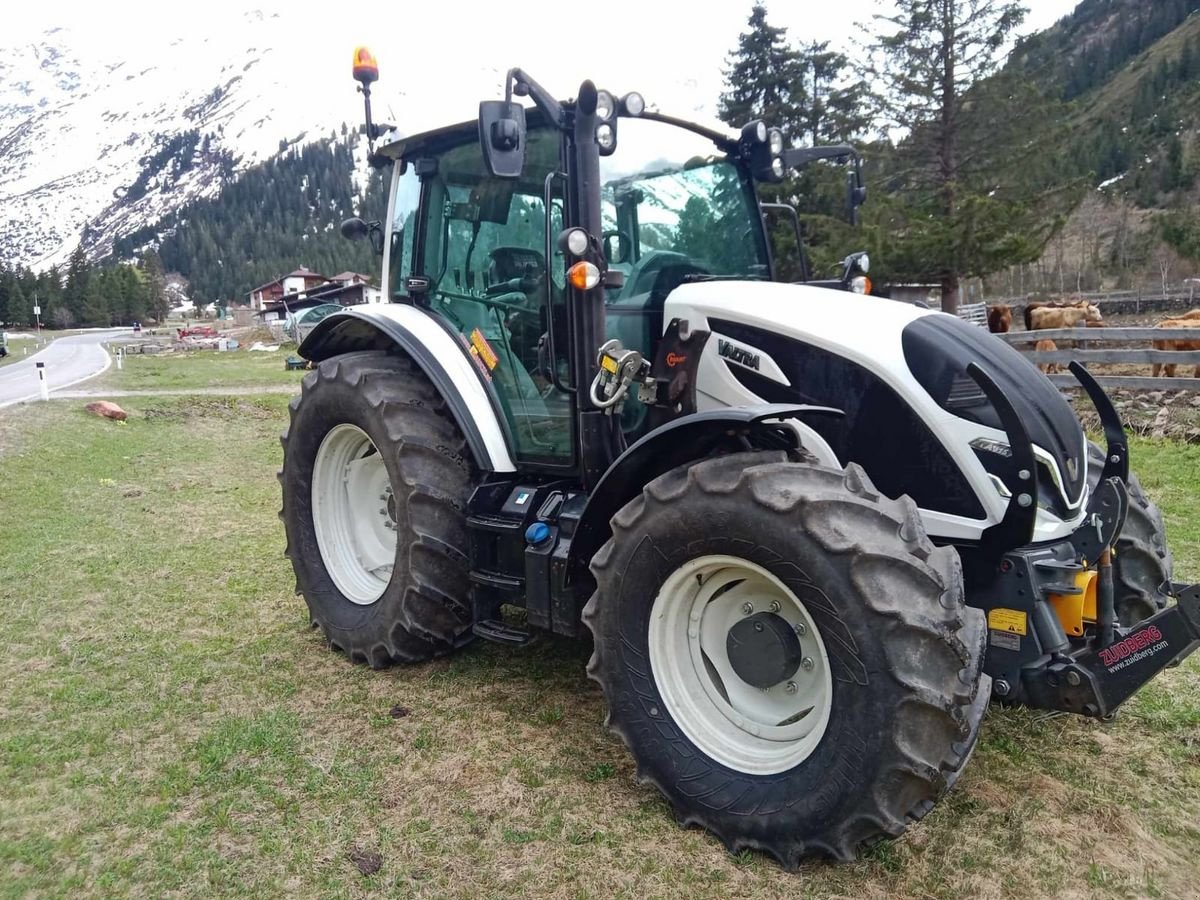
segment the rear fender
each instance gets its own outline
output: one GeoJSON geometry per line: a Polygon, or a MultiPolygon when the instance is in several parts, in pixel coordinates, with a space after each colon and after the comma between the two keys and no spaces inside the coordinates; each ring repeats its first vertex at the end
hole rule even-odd
{"type": "Polygon", "coordinates": [[[482,471],[513,472],[515,468],[496,403],[470,359],[463,343],[432,315],[414,306],[401,304],[388,304],[337,312],[323,319],[302,343],[298,352],[306,359],[317,362],[345,353],[366,350],[398,350],[408,355],[421,368],[445,401],[465,438],[477,465],[482,471]]]}
{"type": "Polygon", "coordinates": [[[591,493],[572,537],[567,560],[567,578],[569,585],[587,577],[590,561],[611,535],[610,519],[626,504],[641,493],[647,483],[676,467],[708,457],[719,451],[743,451],[751,449],[798,449],[797,432],[781,420],[821,415],[842,416],[842,411],[827,407],[785,404],[763,404],[751,406],[718,408],[677,418],[651,431],[627,449],[609,468],[591,493]]]}

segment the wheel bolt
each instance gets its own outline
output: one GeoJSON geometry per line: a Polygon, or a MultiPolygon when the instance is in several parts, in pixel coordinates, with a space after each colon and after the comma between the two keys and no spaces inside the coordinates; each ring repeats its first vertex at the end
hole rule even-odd
{"type": "Polygon", "coordinates": [[[789,681],[787,684],[785,689],[788,694],[794,694],[798,692],[798,687],[795,682],[789,681]]]}
{"type": "Polygon", "coordinates": [[[804,657],[801,662],[802,668],[806,671],[812,671],[815,665],[814,660],[810,657],[804,657]]]}
{"type": "Polygon", "coordinates": [[[778,601],[771,601],[769,608],[770,612],[774,613],[778,613],[780,611],[781,607],[778,601]]]}
{"type": "Polygon", "coordinates": [[[753,604],[749,602],[745,602],[742,606],[742,610],[743,614],[748,616],[752,614],[754,610],[753,604]]]}
{"type": "Polygon", "coordinates": [[[387,508],[382,506],[379,510],[379,514],[382,516],[386,516],[387,514],[387,508]]]}
{"type": "Polygon", "coordinates": [[[807,628],[805,624],[799,622],[794,625],[795,633],[799,636],[804,637],[807,633],[807,628]]]}
{"type": "Polygon", "coordinates": [[[388,498],[388,494],[389,493],[385,492],[380,494],[378,500],[386,502],[388,498]]]}

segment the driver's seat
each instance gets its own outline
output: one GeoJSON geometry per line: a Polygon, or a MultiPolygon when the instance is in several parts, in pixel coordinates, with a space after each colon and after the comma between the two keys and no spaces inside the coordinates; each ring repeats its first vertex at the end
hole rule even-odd
{"type": "Polygon", "coordinates": [[[522,290],[528,294],[536,290],[542,283],[547,271],[546,260],[540,252],[532,248],[515,246],[501,246],[490,250],[487,277],[487,282],[489,286],[517,279],[522,281],[522,290]]]}

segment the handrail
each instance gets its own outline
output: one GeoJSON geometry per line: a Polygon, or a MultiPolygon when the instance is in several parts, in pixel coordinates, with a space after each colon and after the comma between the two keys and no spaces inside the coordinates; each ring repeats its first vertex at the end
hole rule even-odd
{"type": "Polygon", "coordinates": [[[545,249],[546,271],[545,279],[547,335],[550,358],[550,375],[553,386],[564,393],[572,394],[576,392],[574,386],[563,383],[560,378],[557,363],[558,357],[555,343],[554,326],[552,277],[550,273],[550,263],[554,255],[554,238],[551,227],[552,221],[552,184],[556,178],[565,181],[567,176],[560,172],[551,172],[545,177],[543,197],[545,220],[545,249]]]}

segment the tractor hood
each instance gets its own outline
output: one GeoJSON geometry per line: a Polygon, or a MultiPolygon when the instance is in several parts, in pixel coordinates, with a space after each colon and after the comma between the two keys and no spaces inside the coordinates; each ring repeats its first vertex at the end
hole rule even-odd
{"type": "Polygon", "coordinates": [[[701,407],[747,402],[746,392],[765,402],[800,402],[842,408],[846,418],[814,426],[840,463],[860,462],[880,490],[892,496],[909,493],[923,510],[931,535],[968,540],[979,534],[979,522],[994,523],[1002,516],[1014,487],[1004,480],[1010,469],[1007,439],[996,410],[965,370],[972,361],[982,367],[1014,407],[1027,430],[1038,460],[1040,514],[1036,540],[1057,538],[1080,520],[1086,500],[1086,445],[1083,431],[1069,404],[1039,370],[1015,350],[986,331],[950,315],[884,299],[809,286],[754,282],[714,281],[680,286],[667,297],[664,321],[680,318],[713,333],[697,376],[701,407]]]}

